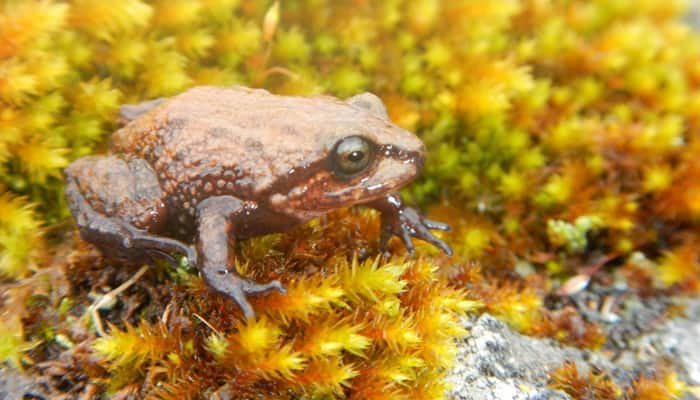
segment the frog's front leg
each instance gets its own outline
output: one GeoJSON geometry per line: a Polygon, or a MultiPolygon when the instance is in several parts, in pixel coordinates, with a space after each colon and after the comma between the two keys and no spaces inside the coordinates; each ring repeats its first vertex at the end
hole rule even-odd
{"type": "Polygon", "coordinates": [[[237,217],[244,215],[246,204],[235,197],[229,196],[219,196],[209,198],[201,202],[197,208],[197,225],[198,232],[196,244],[198,255],[198,267],[204,279],[211,288],[233,299],[240,307],[247,319],[254,317],[254,312],[247,299],[247,294],[263,293],[275,289],[282,293],[287,292],[280,282],[276,280],[263,284],[259,284],[253,281],[245,279],[238,275],[231,263],[229,237],[235,237],[235,221],[237,217]]]}
{"type": "Polygon", "coordinates": [[[412,254],[414,251],[414,246],[412,242],[412,237],[424,240],[432,244],[440,249],[448,255],[452,255],[452,251],[449,245],[432,234],[431,229],[446,231],[450,229],[449,225],[422,217],[415,209],[405,206],[399,194],[391,194],[383,198],[378,199],[366,204],[368,206],[376,209],[381,212],[381,226],[380,249],[384,249],[388,241],[392,235],[398,236],[404,243],[408,252],[412,254]]]}

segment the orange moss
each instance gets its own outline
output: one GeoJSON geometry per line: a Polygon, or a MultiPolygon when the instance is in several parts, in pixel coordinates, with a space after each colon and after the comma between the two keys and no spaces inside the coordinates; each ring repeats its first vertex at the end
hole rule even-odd
{"type": "Polygon", "coordinates": [[[611,400],[620,398],[623,392],[614,382],[611,378],[604,374],[593,370],[589,371],[587,375],[580,374],[575,363],[566,361],[563,366],[551,373],[551,379],[549,386],[555,389],[563,391],[571,396],[574,400],[583,400],[591,398],[603,400],[611,400]]]}
{"type": "Polygon", "coordinates": [[[642,375],[636,380],[628,391],[629,398],[636,400],[665,400],[680,399],[692,389],[684,382],[680,380],[675,372],[670,371],[666,368],[661,368],[658,374],[653,376],[642,375]]]}
{"type": "Polygon", "coordinates": [[[596,350],[600,350],[607,340],[606,334],[601,327],[594,323],[586,321],[582,318],[578,311],[570,307],[554,312],[549,311],[544,313],[538,321],[534,322],[528,333],[536,336],[553,338],[565,344],[581,348],[596,350]]]}
{"type": "Polygon", "coordinates": [[[659,263],[657,270],[657,278],[664,287],[676,286],[688,293],[697,293],[700,289],[700,262],[698,258],[700,255],[700,243],[691,242],[687,242],[669,251],[665,252],[659,263]]]}

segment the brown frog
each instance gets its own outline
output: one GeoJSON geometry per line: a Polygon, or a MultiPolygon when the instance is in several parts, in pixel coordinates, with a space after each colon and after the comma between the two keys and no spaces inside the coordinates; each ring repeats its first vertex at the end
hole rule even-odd
{"type": "Polygon", "coordinates": [[[273,95],[264,90],[244,88],[197,87],[171,98],[122,107],[121,114],[124,126],[112,135],[111,154],[79,158],[66,169],[66,196],[83,238],[96,245],[107,255],[139,261],[156,256],[175,262],[172,253],[180,253],[196,266],[209,286],[235,300],[248,319],[255,315],[245,295],[275,290],[285,293],[284,287],[277,280],[262,284],[240,277],[231,265],[229,240],[282,231],[334,209],[361,204],[381,211],[381,249],[392,235],[399,236],[409,251],[413,253],[412,237],[423,239],[451,255],[450,247],[431,233],[429,229],[448,230],[448,225],[423,218],[413,209],[405,206],[396,191],[415,177],[423,164],[425,149],[418,137],[392,123],[381,100],[367,92],[342,101],[331,97],[290,97],[273,95]]]}

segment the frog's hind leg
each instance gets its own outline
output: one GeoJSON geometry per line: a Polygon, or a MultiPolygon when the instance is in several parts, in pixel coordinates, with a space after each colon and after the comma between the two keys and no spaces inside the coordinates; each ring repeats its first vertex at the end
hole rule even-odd
{"type": "Polygon", "coordinates": [[[69,207],[76,221],[83,239],[96,245],[108,256],[141,262],[154,257],[164,258],[171,263],[176,262],[170,253],[178,253],[186,255],[191,263],[196,263],[196,254],[192,247],[173,239],[161,237],[156,234],[164,226],[167,215],[162,200],[163,195],[154,172],[145,160],[138,159],[124,160],[115,156],[95,156],[78,159],[66,169],[66,186],[65,193],[69,207]]]}

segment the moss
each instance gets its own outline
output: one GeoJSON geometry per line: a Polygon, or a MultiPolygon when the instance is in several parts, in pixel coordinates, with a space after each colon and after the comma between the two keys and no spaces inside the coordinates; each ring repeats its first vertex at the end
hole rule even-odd
{"type": "Polygon", "coordinates": [[[572,362],[565,362],[564,365],[552,373],[552,379],[549,385],[555,389],[561,390],[568,394],[574,399],[581,400],[590,398],[601,399],[616,399],[621,397],[623,393],[621,389],[616,385],[612,378],[598,371],[589,371],[587,375],[581,375],[578,371],[576,364],[572,362]]]}
{"type": "MultiPolygon", "coordinates": [[[[89,310],[75,308],[58,316],[73,323],[59,324],[41,315],[28,336],[33,337],[47,323],[54,323],[56,335],[73,342],[87,338],[91,356],[102,367],[86,372],[88,380],[106,382],[102,389],[114,396],[130,393],[133,384],[140,382],[147,385],[139,389],[142,396],[197,397],[193,394],[222,390],[234,397],[255,393],[275,394],[281,397],[305,394],[312,399],[329,395],[377,399],[387,393],[428,397],[441,393],[440,377],[452,363],[455,352],[453,337],[464,334],[458,316],[479,309],[480,303],[438,277],[438,266],[427,260],[386,259],[375,257],[360,261],[352,255],[376,246],[378,235],[376,213],[370,212],[356,213],[344,210],[299,228],[292,234],[258,238],[242,243],[237,255],[239,272],[256,279],[271,279],[282,267],[287,271],[281,275],[289,293],[250,297],[258,317],[244,321],[239,309],[227,298],[211,293],[199,277],[186,273],[178,280],[162,274],[164,267],[154,266],[131,286],[116,297],[119,301],[102,308],[97,317],[108,321],[107,335],[98,338],[87,323],[89,310]],[[186,381],[197,386],[198,392],[186,386],[186,381]],[[153,297],[153,291],[172,295],[153,297]],[[129,315],[129,322],[119,320],[129,315]]],[[[84,250],[60,270],[70,270],[65,283],[63,272],[49,282],[57,290],[72,288],[74,301],[84,304],[97,296],[91,292],[92,284],[81,283],[81,279],[109,281],[114,287],[134,275],[133,268],[110,269],[103,260],[84,250]]],[[[7,355],[7,359],[19,364],[20,353],[7,355]]],[[[60,299],[54,307],[64,310],[70,305],[60,299]]]]}

